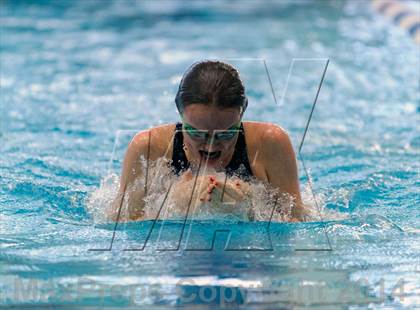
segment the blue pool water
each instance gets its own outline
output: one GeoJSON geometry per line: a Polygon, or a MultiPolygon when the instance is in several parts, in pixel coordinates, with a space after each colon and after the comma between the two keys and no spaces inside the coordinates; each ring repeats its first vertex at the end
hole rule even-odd
{"type": "MultiPolygon", "coordinates": [[[[170,304],[202,309],[238,307],[253,309],[312,307],[321,309],[408,308],[419,306],[419,141],[419,49],[407,35],[374,12],[367,1],[214,1],[210,2],[152,1],[76,1],[0,1],[1,162],[0,167],[0,306],[22,305],[83,307],[142,306],[147,309],[166,309],[170,304]],[[192,62],[204,58],[224,59],[236,65],[242,74],[250,103],[244,119],[276,122],[288,130],[297,149],[300,143],[326,59],[330,62],[302,151],[306,166],[310,171],[313,192],[325,218],[305,223],[235,223],[206,220],[184,227],[180,220],[163,223],[150,221],[117,226],[111,251],[97,251],[109,248],[115,225],[96,220],[100,207],[91,208],[89,198],[94,193],[107,197],[106,183],[118,174],[126,145],[135,132],[151,126],[178,120],[173,98],[181,74],[192,62]],[[227,250],[222,251],[228,234],[218,232],[213,251],[207,251],[215,229],[232,230],[227,250]],[[190,227],[192,232],[188,245],[202,251],[184,250],[190,227]],[[174,250],[184,228],[179,251],[174,250]],[[273,86],[274,96],[267,76],[267,69],[273,86]],[[300,249],[315,249],[319,251],[296,251],[300,249]],[[294,57],[293,70],[288,71],[294,57]]],[[[301,185],[307,201],[313,206],[306,176],[300,164],[301,185]]]]}

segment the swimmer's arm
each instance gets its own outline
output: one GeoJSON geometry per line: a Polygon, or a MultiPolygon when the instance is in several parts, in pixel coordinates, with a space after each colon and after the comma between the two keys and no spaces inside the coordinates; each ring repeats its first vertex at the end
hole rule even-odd
{"type": "Polygon", "coordinates": [[[279,189],[280,193],[287,193],[294,198],[294,206],[292,210],[292,221],[304,221],[304,207],[302,203],[299,186],[299,182],[297,170],[297,166],[295,153],[289,137],[286,131],[276,125],[272,125],[265,133],[264,137],[263,152],[266,174],[267,174],[269,183],[273,186],[279,189]]]}
{"type": "Polygon", "coordinates": [[[144,212],[144,187],[136,188],[136,181],[145,176],[140,159],[142,155],[146,158],[147,156],[149,145],[149,131],[142,131],[133,138],[129,144],[125,155],[122,167],[119,190],[117,195],[112,204],[111,210],[108,213],[108,218],[114,221],[139,220],[143,218],[144,212]],[[123,199],[128,208],[126,209],[122,207],[122,199],[123,199]]]}

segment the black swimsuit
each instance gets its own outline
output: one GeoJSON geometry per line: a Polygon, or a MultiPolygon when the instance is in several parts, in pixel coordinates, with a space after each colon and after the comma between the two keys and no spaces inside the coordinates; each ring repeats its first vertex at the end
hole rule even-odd
{"type": "MultiPolygon", "coordinates": [[[[233,174],[240,177],[244,179],[249,179],[253,174],[249,163],[246,146],[244,133],[243,124],[241,123],[240,129],[233,156],[230,162],[225,168],[227,176],[233,174]]],[[[172,165],[175,173],[179,175],[181,171],[188,169],[190,164],[187,159],[183,148],[183,144],[182,123],[176,123],[175,134],[173,146],[172,165]]]]}

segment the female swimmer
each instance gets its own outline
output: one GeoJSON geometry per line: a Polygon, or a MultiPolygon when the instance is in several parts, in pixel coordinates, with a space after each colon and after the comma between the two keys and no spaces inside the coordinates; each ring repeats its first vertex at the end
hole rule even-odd
{"type": "Polygon", "coordinates": [[[173,173],[181,176],[174,188],[181,192],[186,192],[186,185],[191,186],[194,173],[197,177],[197,200],[206,203],[223,195],[229,200],[236,201],[247,198],[249,194],[248,181],[252,178],[268,183],[280,193],[287,193],[293,200],[291,215],[291,221],[303,221],[303,207],[299,187],[295,154],[288,135],[282,128],[272,123],[248,121],[241,121],[248,104],[244,86],[236,69],[229,64],[218,61],[206,60],[192,64],[185,73],[180,83],[175,101],[182,122],[154,127],[137,133],[130,143],[126,152],[123,164],[118,195],[113,204],[112,217],[115,219],[121,206],[121,199],[128,202],[128,217],[131,221],[144,219],[144,201],[145,189],[129,190],[137,179],[145,177],[145,170],[141,162],[141,156],[152,161],[161,158],[166,158],[172,167],[173,173]],[[221,178],[211,171],[219,172],[223,171],[227,177],[221,178]]]}

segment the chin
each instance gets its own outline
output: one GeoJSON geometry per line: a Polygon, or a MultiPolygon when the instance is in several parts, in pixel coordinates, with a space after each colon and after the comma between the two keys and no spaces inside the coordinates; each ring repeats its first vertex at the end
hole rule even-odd
{"type": "Polygon", "coordinates": [[[219,160],[213,161],[215,160],[207,160],[209,161],[203,160],[202,164],[203,166],[203,167],[207,165],[207,169],[208,168],[216,169],[221,167],[222,166],[219,160]]]}
{"type": "Polygon", "coordinates": [[[223,153],[219,154],[222,155],[215,158],[209,158],[203,157],[199,150],[196,155],[198,159],[200,157],[202,169],[204,170],[205,168],[217,171],[223,171],[225,166],[228,164],[228,161],[223,151],[218,151],[223,153]]]}

